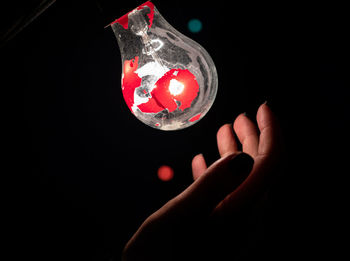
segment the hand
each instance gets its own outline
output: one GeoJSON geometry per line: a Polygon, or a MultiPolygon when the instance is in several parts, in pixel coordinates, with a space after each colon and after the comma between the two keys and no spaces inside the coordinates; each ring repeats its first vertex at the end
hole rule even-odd
{"type": "Polygon", "coordinates": [[[239,115],[234,122],[232,130],[231,124],[222,125],[217,134],[217,142],[220,158],[207,168],[205,160],[202,154],[195,156],[192,162],[192,169],[194,181],[186,190],[168,202],[160,209],[148,217],[126,245],[123,254],[123,261],[162,260],[202,260],[206,258],[213,260],[221,253],[231,253],[235,251],[233,242],[241,236],[234,232],[236,228],[243,225],[236,223],[237,217],[247,209],[251,208],[256,200],[265,191],[272,176],[274,166],[278,158],[280,150],[280,132],[274,115],[266,104],[262,104],[259,108],[257,114],[258,129],[253,122],[243,114],[239,115]],[[243,152],[238,150],[238,144],[233,133],[235,132],[242,147],[243,152]]]}

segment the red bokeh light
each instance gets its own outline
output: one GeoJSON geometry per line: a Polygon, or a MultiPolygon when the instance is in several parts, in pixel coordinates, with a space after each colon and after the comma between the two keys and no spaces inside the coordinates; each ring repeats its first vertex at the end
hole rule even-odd
{"type": "Polygon", "coordinates": [[[170,181],[174,176],[174,170],[170,167],[166,165],[162,165],[164,166],[159,167],[157,174],[158,174],[158,178],[163,181],[170,181]]]}

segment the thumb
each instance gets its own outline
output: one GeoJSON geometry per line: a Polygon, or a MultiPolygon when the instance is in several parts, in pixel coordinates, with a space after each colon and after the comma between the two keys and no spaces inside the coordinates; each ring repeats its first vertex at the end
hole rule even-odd
{"type": "Polygon", "coordinates": [[[253,158],[245,153],[241,153],[237,154],[232,154],[220,159],[213,164],[194,182],[185,190],[175,198],[171,200],[160,209],[157,214],[162,216],[162,213],[169,217],[180,221],[182,217],[188,219],[194,218],[205,215],[209,216],[218,203],[224,199],[229,194],[235,190],[246,178],[252,169],[254,162],[253,158]]]}

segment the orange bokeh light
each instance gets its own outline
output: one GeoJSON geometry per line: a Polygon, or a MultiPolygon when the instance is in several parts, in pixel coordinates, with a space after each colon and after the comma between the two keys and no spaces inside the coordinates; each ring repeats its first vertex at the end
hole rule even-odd
{"type": "Polygon", "coordinates": [[[164,166],[160,166],[157,173],[158,174],[158,178],[163,181],[170,181],[174,176],[174,170],[170,167],[166,165],[162,165],[164,166]]]}

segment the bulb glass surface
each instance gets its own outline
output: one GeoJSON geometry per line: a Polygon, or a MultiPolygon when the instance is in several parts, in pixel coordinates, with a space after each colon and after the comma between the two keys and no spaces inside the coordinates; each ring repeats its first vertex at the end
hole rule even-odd
{"type": "Polygon", "coordinates": [[[215,66],[210,56],[200,45],[174,29],[160,14],[152,2],[147,2],[111,23],[112,28],[117,39],[121,54],[122,62],[122,92],[126,103],[131,112],[140,120],[151,127],[163,130],[176,130],[185,128],[194,124],[204,117],[214,102],[217,91],[218,80],[215,66]]]}

